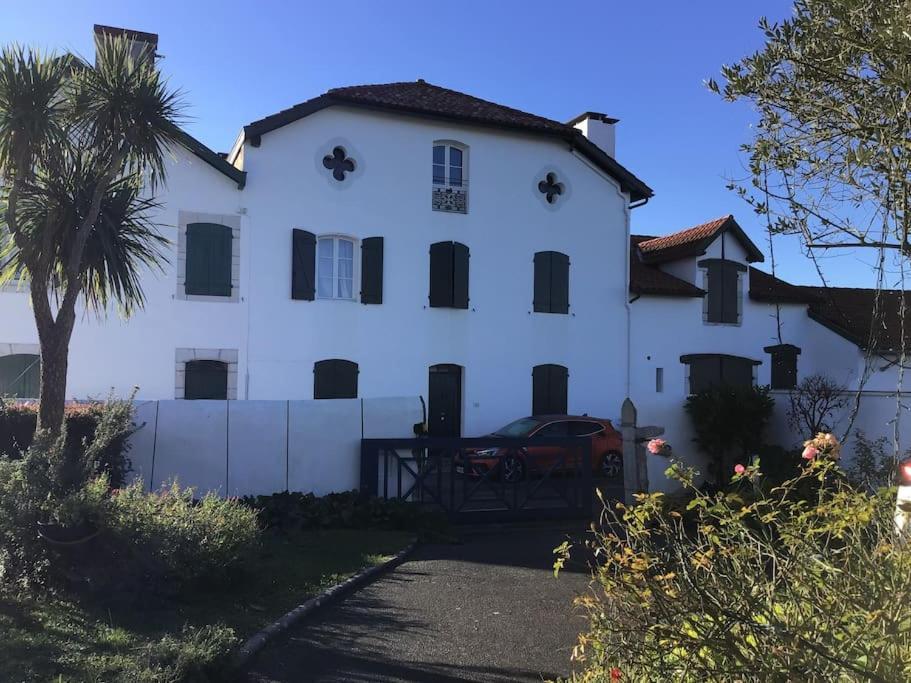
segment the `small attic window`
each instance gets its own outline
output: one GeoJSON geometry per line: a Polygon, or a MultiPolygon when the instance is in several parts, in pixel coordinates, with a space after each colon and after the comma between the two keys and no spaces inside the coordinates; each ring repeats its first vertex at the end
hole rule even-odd
{"type": "Polygon", "coordinates": [[[794,389],[797,385],[798,376],[797,363],[797,357],[802,352],[799,347],[789,344],[781,344],[767,347],[763,350],[771,356],[771,377],[770,385],[772,389],[785,390],[794,389]]]}

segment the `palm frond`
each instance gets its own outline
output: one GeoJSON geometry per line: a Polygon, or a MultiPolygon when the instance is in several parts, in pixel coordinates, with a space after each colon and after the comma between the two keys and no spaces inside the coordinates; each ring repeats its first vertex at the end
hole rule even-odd
{"type": "Polygon", "coordinates": [[[122,37],[98,36],[95,69],[80,70],[71,81],[71,110],[83,137],[80,147],[97,151],[99,158],[113,158],[117,152],[125,153],[128,172],[147,171],[153,189],[165,176],[165,152],[178,141],[183,109],[182,94],[170,88],[155,66],[153,56],[149,51],[134,52],[133,43],[122,37]]]}
{"type": "Polygon", "coordinates": [[[69,58],[43,54],[36,50],[27,50],[14,44],[0,51],[0,174],[10,179],[18,173],[28,175],[32,165],[41,158],[44,150],[58,146],[65,138],[66,100],[62,95],[63,85],[71,72],[69,58]]]}
{"type": "MultiPolygon", "coordinates": [[[[114,303],[127,316],[144,305],[145,295],[141,281],[147,270],[160,270],[167,261],[164,250],[170,243],[159,231],[153,217],[160,207],[155,201],[142,195],[143,178],[139,173],[116,179],[104,192],[100,211],[86,243],[76,283],[68,283],[65,270],[65,258],[78,234],[75,230],[65,229],[48,241],[53,253],[49,256],[54,275],[50,283],[50,291],[59,300],[69,286],[79,286],[87,309],[101,315],[114,303]]],[[[97,186],[103,176],[89,155],[80,155],[71,159],[64,172],[40,177],[21,202],[19,217],[21,227],[28,236],[26,258],[18,260],[28,262],[30,256],[36,263],[42,259],[40,234],[57,226],[77,226],[87,213],[97,186]]]]}

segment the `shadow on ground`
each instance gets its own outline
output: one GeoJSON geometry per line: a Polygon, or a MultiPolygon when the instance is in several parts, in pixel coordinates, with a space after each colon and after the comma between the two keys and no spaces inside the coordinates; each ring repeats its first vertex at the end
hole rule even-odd
{"type": "Polygon", "coordinates": [[[464,543],[423,545],[407,563],[336,605],[324,609],[313,618],[263,651],[245,674],[247,681],[262,683],[277,681],[375,681],[385,683],[412,681],[443,683],[459,681],[537,681],[571,673],[570,653],[586,621],[571,605],[574,597],[588,588],[589,573],[583,563],[573,562],[557,579],[552,575],[553,549],[568,537],[580,538],[582,528],[507,527],[464,529],[464,543]]]}

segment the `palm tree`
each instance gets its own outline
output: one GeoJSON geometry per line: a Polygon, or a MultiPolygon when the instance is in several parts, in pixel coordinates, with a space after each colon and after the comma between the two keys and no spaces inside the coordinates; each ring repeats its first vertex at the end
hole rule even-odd
{"type": "Polygon", "coordinates": [[[132,52],[132,42],[122,37],[99,36],[95,68],[70,55],[57,56],[15,46],[0,51],[0,264],[0,284],[20,276],[27,278],[41,351],[39,428],[53,437],[62,433],[69,347],[79,304],[87,311],[103,317],[114,305],[126,316],[145,302],[140,275],[149,268],[162,268],[164,240],[152,220],[154,191],[164,181],[166,155],[180,140],[178,121],[182,107],[179,94],[169,89],[156,68],[152,50],[132,52]]]}

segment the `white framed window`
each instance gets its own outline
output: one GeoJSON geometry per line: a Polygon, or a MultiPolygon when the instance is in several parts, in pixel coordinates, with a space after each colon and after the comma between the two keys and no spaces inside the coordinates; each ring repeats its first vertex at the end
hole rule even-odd
{"type": "Polygon", "coordinates": [[[316,297],[322,299],[356,300],[357,275],[355,253],[356,240],[345,236],[332,236],[322,236],[318,238],[316,254],[317,278],[316,297]]]}
{"type": "Polygon", "coordinates": [[[463,187],[467,180],[466,175],[466,151],[464,146],[453,143],[438,142],[433,145],[433,184],[454,187],[463,187]]]}
{"type": "Polygon", "coordinates": [[[456,213],[467,213],[468,163],[468,147],[455,141],[438,140],[434,142],[432,152],[432,210],[456,213]]]}

